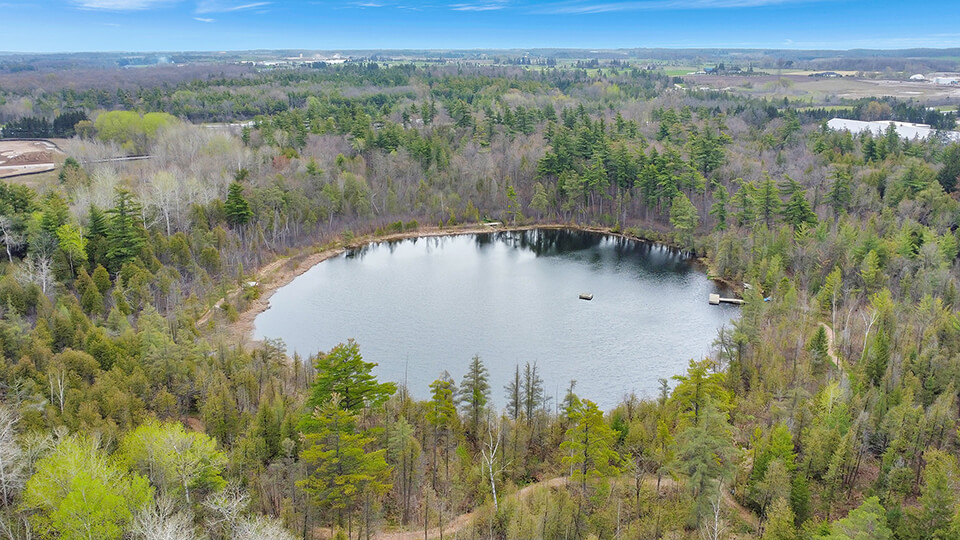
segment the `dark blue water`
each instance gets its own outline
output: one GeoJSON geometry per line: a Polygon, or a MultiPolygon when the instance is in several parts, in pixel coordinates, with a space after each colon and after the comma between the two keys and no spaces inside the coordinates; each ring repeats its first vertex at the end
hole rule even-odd
{"type": "Polygon", "coordinates": [[[382,380],[406,382],[412,394],[419,398],[428,398],[428,385],[446,369],[459,382],[471,358],[478,353],[489,371],[493,399],[497,407],[505,405],[503,386],[513,377],[514,365],[537,362],[548,394],[562,396],[571,379],[577,380],[576,393],[609,409],[632,391],[642,397],[656,397],[660,379],[684,372],[690,359],[708,355],[719,328],[737,315],[739,307],[708,305],[708,294],[721,290],[683,254],[668,247],[578,231],[539,230],[425,238],[373,244],[318,264],[275,293],[270,300],[271,307],[255,319],[255,338],[282,338],[290,350],[308,356],[354,337],[365,359],[380,364],[374,373],[382,380]],[[593,293],[593,301],[579,300],[579,293],[593,293]]]}

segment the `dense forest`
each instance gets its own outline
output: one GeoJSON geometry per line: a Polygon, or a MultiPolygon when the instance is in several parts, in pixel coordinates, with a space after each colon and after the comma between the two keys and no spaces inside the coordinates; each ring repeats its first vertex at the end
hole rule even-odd
{"type": "MultiPolygon", "coordinates": [[[[0,183],[0,242],[4,247],[0,293],[0,535],[6,538],[408,538],[456,536],[476,538],[584,538],[943,539],[960,537],[960,321],[958,288],[960,144],[831,131],[824,126],[830,110],[685,88],[673,76],[623,65],[597,69],[349,64],[245,73],[129,88],[0,89],[7,125],[59,136],[69,157],[47,181],[0,183]],[[614,410],[602,411],[572,384],[559,404],[551,401],[536,363],[518,364],[507,388],[491,388],[483,357],[465,358],[435,379],[429,395],[413,396],[396,381],[377,381],[354,340],[303,359],[275,340],[249,345],[232,324],[262,293],[256,272],[270,262],[397,232],[449,229],[486,220],[517,226],[544,223],[595,227],[672,244],[704,259],[712,276],[745,289],[742,314],[717,335],[713,352],[667,382],[654,401],[627,395],[614,410]],[[136,161],[108,161],[124,155],[150,156],[136,161]]],[[[845,102],[855,117],[930,122],[943,130],[953,128],[955,117],[889,98],[845,102]]]]}

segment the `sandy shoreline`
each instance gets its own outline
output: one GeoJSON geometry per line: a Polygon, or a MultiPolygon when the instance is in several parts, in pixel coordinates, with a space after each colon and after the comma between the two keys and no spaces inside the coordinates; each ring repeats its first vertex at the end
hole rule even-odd
{"type": "MultiPolygon", "coordinates": [[[[270,308],[270,299],[275,292],[319,263],[340,255],[350,250],[374,243],[386,242],[417,238],[504,232],[526,231],[537,229],[569,229],[603,234],[630,240],[653,242],[652,240],[637,237],[614,231],[607,227],[599,227],[560,223],[549,223],[517,226],[473,224],[460,227],[441,228],[437,227],[425,227],[414,230],[384,235],[366,235],[354,239],[349,242],[310,253],[303,253],[275,260],[258,270],[256,280],[261,291],[260,297],[251,302],[248,308],[239,314],[236,321],[225,326],[225,333],[232,339],[246,346],[254,346],[260,342],[253,338],[255,317],[270,308]]],[[[225,299],[232,298],[241,291],[236,288],[220,299],[197,320],[197,325],[201,327],[206,324],[225,299]]]]}

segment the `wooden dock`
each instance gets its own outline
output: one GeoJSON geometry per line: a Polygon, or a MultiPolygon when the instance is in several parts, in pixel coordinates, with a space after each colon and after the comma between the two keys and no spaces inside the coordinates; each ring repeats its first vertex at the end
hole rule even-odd
{"type": "Polygon", "coordinates": [[[717,294],[709,294],[709,303],[712,305],[718,305],[722,303],[726,303],[738,305],[742,305],[745,301],[743,299],[731,298],[724,298],[717,294]]]}

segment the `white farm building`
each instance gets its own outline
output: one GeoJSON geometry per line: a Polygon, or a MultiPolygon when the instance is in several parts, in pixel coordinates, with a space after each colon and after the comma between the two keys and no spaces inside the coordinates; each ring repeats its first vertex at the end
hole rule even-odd
{"type": "Polygon", "coordinates": [[[899,136],[907,140],[920,139],[924,140],[938,133],[947,140],[960,142],[960,132],[954,131],[937,131],[929,125],[891,121],[877,121],[871,122],[834,118],[827,122],[827,126],[831,129],[839,131],[845,130],[855,135],[868,130],[876,136],[881,136],[885,134],[889,126],[893,126],[899,136]]]}

